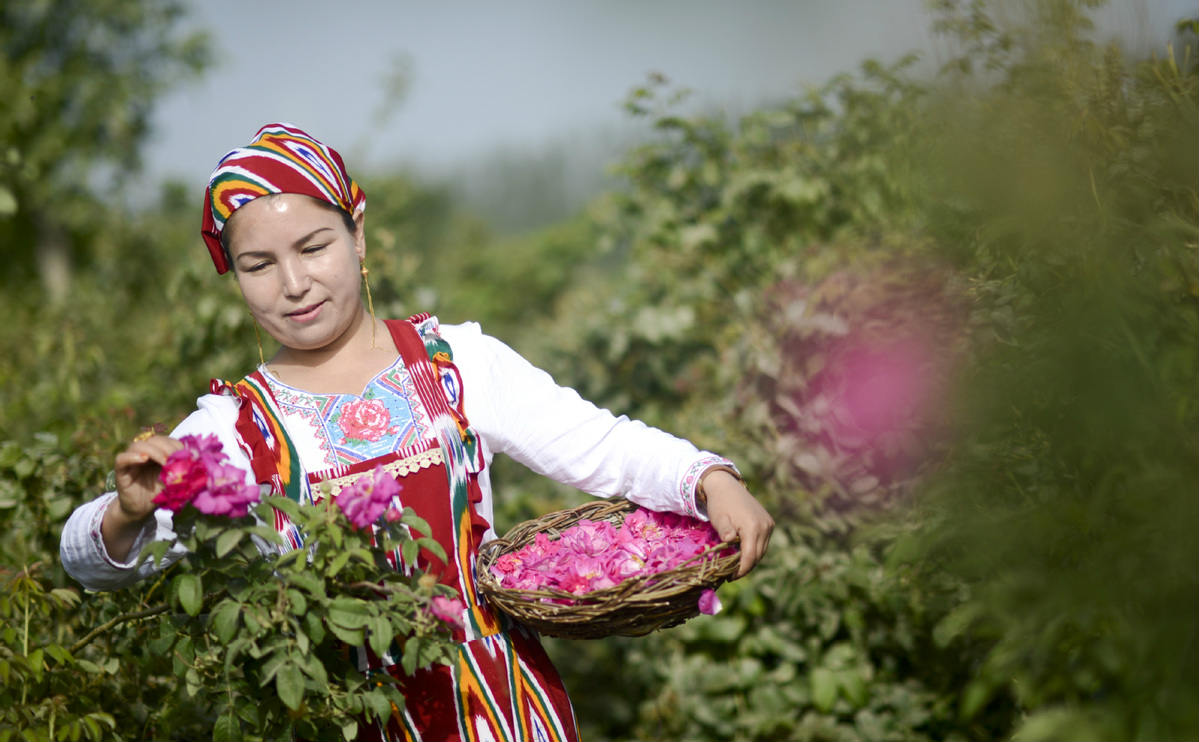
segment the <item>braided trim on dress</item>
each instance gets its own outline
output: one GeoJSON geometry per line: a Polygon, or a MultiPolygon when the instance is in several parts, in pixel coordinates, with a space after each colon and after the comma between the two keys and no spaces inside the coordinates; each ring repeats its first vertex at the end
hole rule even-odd
{"type": "MultiPolygon", "coordinates": [[[[434,447],[403,459],[398,459],[382,465],[386,472],[397,479],[435,465],[445,463],[440,447],[434,447]]],[[[321,484],[321,489],[328,487],[328,496],[336,496],[345,488],[350,486],[361,477],[374,477],[374,470],[349,474],[341,477],[325,480],[321,484]]]]}

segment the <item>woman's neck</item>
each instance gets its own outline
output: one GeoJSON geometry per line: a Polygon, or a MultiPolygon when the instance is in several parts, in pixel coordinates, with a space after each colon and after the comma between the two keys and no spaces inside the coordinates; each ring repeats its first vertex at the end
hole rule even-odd
{"type": "Polygon", "coordinates": [[[314,393],[361,393],[367,383],[395,360],[397,353],[385,324],[362,311],[358,315],[349,329],[330,344],[316,349],[297,349],[283,346],[268,363],[268,370],[278,379],[291,386],[314,393]]]}

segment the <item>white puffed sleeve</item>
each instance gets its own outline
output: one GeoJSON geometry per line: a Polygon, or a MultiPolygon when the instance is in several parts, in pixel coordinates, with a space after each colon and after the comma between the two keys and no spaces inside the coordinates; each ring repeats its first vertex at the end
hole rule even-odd
{"type": "MultiPolygon", "coordinates": [[[[174,543],[158,565],[149,561],[139,564],[138,556],[145,545],[152,541],[174,542],[171,512],[159,507],[154,518],[148,521],[132,547],[127,561],[117,561],[107,553],[99,528],[106,509],[117,493],[109,492],[75,509],[66,524],[60,540],[60,555],[66,572],[89,590],[112,590],[128,586],[165,568],[185,555],[185,549],[174,543]]],[[[230,463],[247,472],[247,482],[252,483],[249,461],[236,442],[235,427],[238,411],[238,401],[232,397],[208,394],[197,399],[197,409],[170,433],[171,437],[178,438],[187,435],[213,434],[217,436],[230,463]]]]}
{"type": "Polygon", "coordinates": [[[536,472],[599,497],[623,496],[650,509],[707,518],[695,503],[695,489],[702,474],[713,465],[733,466],[729,460],[697,448],[691,443],[623,415],[618,416],[585,400],[575,390],[557,385],[548,373],[535,367],[504,343],[483,333],[476,322],[458,325],[442,325],[440,333],[453,349],[454,361],[463,377],[465,415],[481,436],[488,453],[504,453],[536,472]]]}

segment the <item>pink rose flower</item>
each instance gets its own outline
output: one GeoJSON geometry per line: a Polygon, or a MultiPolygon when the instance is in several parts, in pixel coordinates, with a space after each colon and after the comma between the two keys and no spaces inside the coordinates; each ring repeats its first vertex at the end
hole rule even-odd
{"type": "Polygon", "coordinates": [[[602,557],[604,574],[614,584],[618,584],[628,578],[633,577],[641,573],[645,565],[642,560],[624,550],[616,550],[602,557]]]}
{"type": "Polygon", "coordinates": [[[603,567],[601,562],[593,557],[583,556],[568,561],[552,574],[554,581],[560,589],[579,595],[589,592],[596,589],[593,584],[597,579],[603,576],[603,567]]]}
{"type": "Polygon", "coordinates": [[[523,570],[523,562],[520,556],[514,553],[509,553],[499,557],[491,567],[492,572],[497,578],[502,580],[505,576],[514,574],[519,570],[523,570]]]}
{"type": "Polygon", "coordinates": [[[176,513],[188,504],[205,514],[233,517],[242,517],[248,514],[249,506],[259,500],[259,486],[245,483],[245,472],[238,467],[228,464],[217,436],[209,434],[201,436],[184,436],[179,439],[184,447],[170,455],[159,476],[164,487],[152,501],[176,513]]]}
{"type": "Polygon", "coordinates": [[[244,472],[237,467],[226,464],[217,464],[209,468],[209,483],[207,488],[196,495],[191,504],[200,512],[211,515],[221,515],[231,517],[243,517],[248,514],[250,506],[259,500],[259,485],[246,483],[244,472]]]}
{"type": "Polygon", "coordinates": [[[662,536],[662,529],[654,517],[654,512],[643,508],[639,508],[624,519],[621,530],[626,530],[636,538],[644,540],[652,540],[662,536]]]}
{"type": "Polygon", "coordinates": [[[722,609],[722,605],[714,590],[708,589],[702,592],[698,602],[698,608],[700,612],[706,615],[714,615],[722,609]]]}
{"type": "Polygon", "coordinates": [[[434,596],[430,602],[429,611],[433,616],[451,626],[462,629],[463,623],[463,614],[466,606],[460,598],[449,598],[442,596],[434,596]]]}
{"type": "Polygon", "coordinates": [[[379,464],[370,476],[360,477],[351,485],[343,490],[335,497],[335,503],[342,511],[353,526],[359,529],[367,528],[378,520],[392,503],[392,498],[400,492],[400,484],[379,464]]]}
{"type": "Polygon", "coordinates": [[[346,438],[374,442],[387,433],[390,423],[390,413],[382,401],[375,399],[359,399],[344,406],[341,411],[338,424],[346,438]]]}
{"type": "MultiPolygon", "coordinates": [[[[517,551],[500,556],[490,568],[503,587],[524,590],[553,588],[579,595],[617,585],[631,577],[648,576],[676,568],[702,554],[720,541],[710,524],[684,516],[639,509],[627,516],[619,529],[604,521],[581,520],[563,531],[559,539],[553,541],[544,533],[537,533],[532,541],[517,551]]],[[[712,608],[714,595],[704,599],[704,607],[712,608]]]]}
{"type": "Polygon", "coordinates": [[[205,464],[192,449],[185,447],[170,454],[158,477],[164,486],[154,498],[152,502],[176,513],[190,502],[202,490],[207,486],[208,474],[205,464]]]}
{"type": "Polygon", "coordinates": [[[568,549],[578,554],[583,554],[591,556],[598,556],[610,550],[617,536],[616,529],[608,522],[583,519],[562,534],[561,541],[561,548],[568,549]]]}

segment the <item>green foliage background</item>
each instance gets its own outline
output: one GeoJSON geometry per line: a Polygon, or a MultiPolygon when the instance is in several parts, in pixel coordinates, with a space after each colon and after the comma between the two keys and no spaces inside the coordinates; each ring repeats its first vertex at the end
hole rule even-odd
{"type": "MultiPolygon", "coordinates": [[[[382,315],[434,310],[446,323],[473,319],[589,398],[732,456],[779,523],[768,558],[750,577],[721,589],[725,612],[641,639],[547,643],[573,694],[585,737],[596,739],[1185,739],[1199,737],[1199,440],[1199,227],[1199,76],[1195,21],[1179,24],[1174,44],[1145,60],[1088,41],[1090,2],[1040,0],[1000,14],[984,1],[937,0],[933,18],[958,52],[935,78],[917,79],[910,59],[862,70],[738,120],[676,114],[678,91],[656,79],[630,93],[628,113],[654,120],[659,134],[617,165],[624,186],[597,198],[578,218],[501,240],[443,190],[397,173],[361,178],[373,201],[368,227],[374,296],[382,315]],[[797,401],[821,372],[823,318],[897,328],[887,311],[919,273],[962,308],[952,346],[960,364],[944,397],[946,433],[911,479],[883,482],[794,424],[797,401]]],[[[6,107],[0,233],[31,277],[44,254],[69,256],[70,303],[55,302],[53,283],[17,282],[0,294],[0,439],[0,580],[0,738],[210,737],[216,713],[170,681],[172,662],[129,623],[72,652],[80,637],[109,618],[144,606],[142,593],[81,594],[57,565],[57,536],[71,508],[100,492],[113,455],[143,425],[182,419],[211,376],[238,377],[257,360],[252,327],[232,284],[213,275],[195,233],[193,188],[165,187],[158,208],[136,216],[97,202],[68,174],[136,152],[136,136],[92,137],[87,145],[6,107]]],[[[54,3],[4,5],[2,86],[16,92],[47,83],[32,58],[70,47],[70,26],[36,36],[23,30],[54,3]]],[[[581,497],[498,460],[495,473],[498,530],[581,497]]],[[[202,39],[147,49],[149,95],[205,59],[202,39]]],[[[111,33],[169,38],[172,3],[120,3],[111,33]]],[[[86,104],[107,71],[92,65],[55,82],[92,124],[114,126],[114,112],[86,104]]]]}

